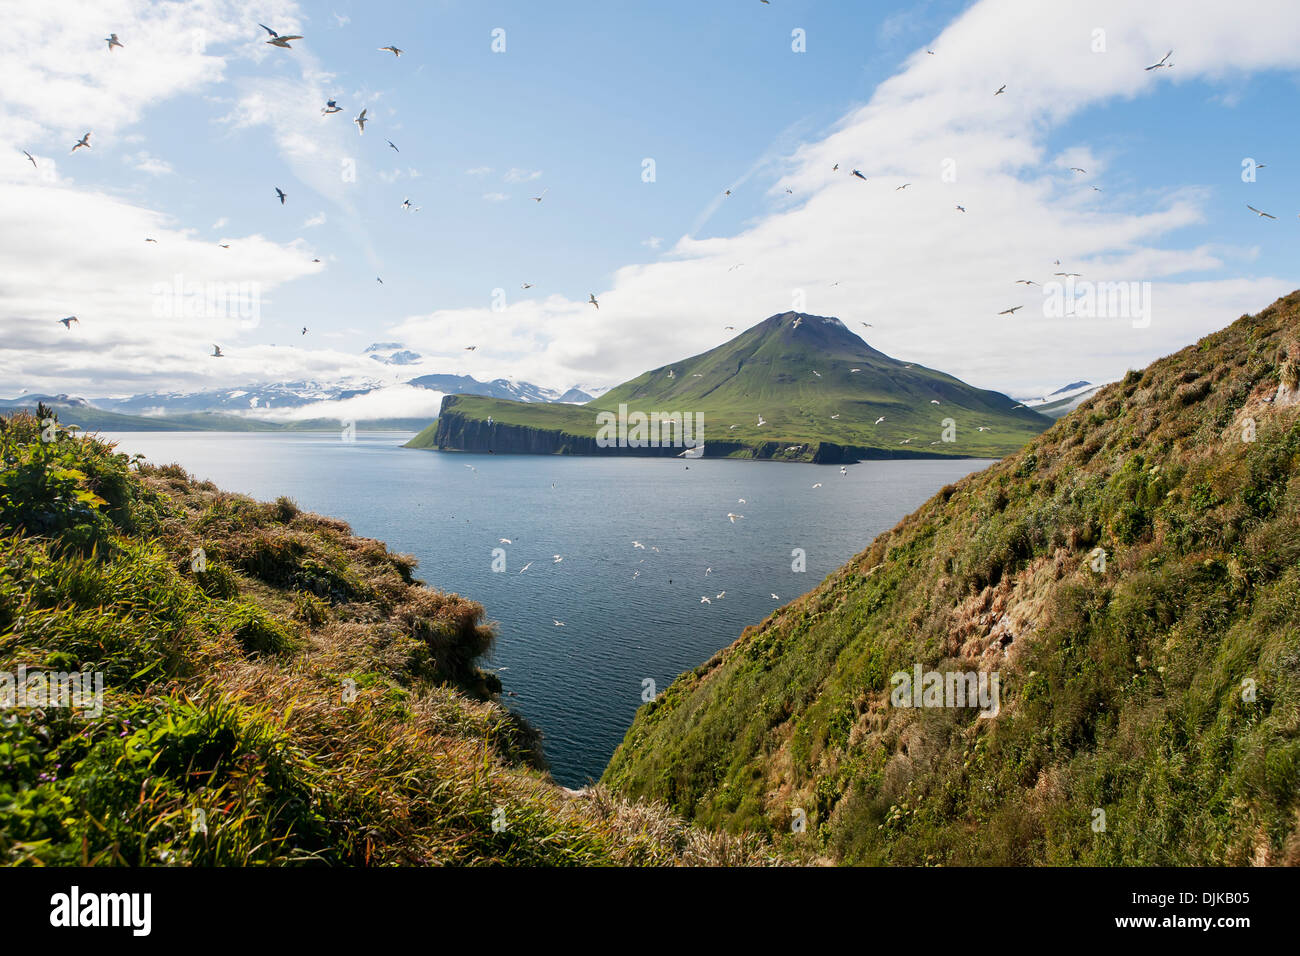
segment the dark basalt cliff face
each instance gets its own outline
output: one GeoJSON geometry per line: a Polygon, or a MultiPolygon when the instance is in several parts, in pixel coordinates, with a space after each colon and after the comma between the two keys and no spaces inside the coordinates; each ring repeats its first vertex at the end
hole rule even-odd
{"type": "Polygon", "coordinates": [[[647,448],[599,447],[594,435],[576,435],[556,430],[494,422],[467,416],[445,406],[436,423],[432,447],[442,451],[459,451],[496,454],[515,454],[633,456],[671,457],[681,454],[682,449],[673,447],[647,448]]]}
{"type": "MultiPolygon", "coordinates": [[[[415,440],[411,447],[490,454],[514,454],[673,457],[682,456],[682,447],[601,447],[593,435],[578,435],[555,429],[545,429],[485,420],[455,410],[454,402],[446,400],[434,427],[432,441],[415,440]]],[[[819,464],[850,464],[863,460],[937,458],[920,451],[902,450],[894,451],[824,442],[795,446],[766,442],[756,445],[739,442],[705,442],[703,458],[731,457],[745,459],[809,462],[819,464]]]]}

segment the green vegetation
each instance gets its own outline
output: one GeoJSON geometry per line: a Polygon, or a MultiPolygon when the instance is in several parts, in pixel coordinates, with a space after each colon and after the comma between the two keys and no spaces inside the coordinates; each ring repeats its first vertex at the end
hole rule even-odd
{"type": "Polygon", "coordinates": [[[1104,389],[1017,454],[942,491],[805,597],[788,605],[640,709],[603,782],[626,795],[659,799],[698,823],[770,833],[785,850],[853,863],[934,864],[1228,865],[1300,863],[1300,408],[1288,391],[1300,360],[1300,292],[1104,389]],[[974,709],[892,707],[890,676],[920,663],[924,670],[999,672],[1001,713],[983,720],[974,709]],[[807,813],[807,832],[790,833],[796,808],[807,813]]]}
{"type": "Polygon", "coordinates": [[[480,397],[450,396],[442,410],[481,425],[490,415],[499,430],[496,434],[455,422],[456,427],[432,425],[410,442],[408,447],[487,451],[495,439],[503,450],[530,450],[500,431],[519,428],[561,433],[545,450],[557,451],[597,436],[596,413],[617,410],[621,402],[634,411],[704,415],[704,441],[728,456],[812,460],[821,442],[852,449],[848,457],[886,457],[902,455],[998,457],[1011,453],[1049,426],[1051,420],[999,393],[977,389],[943,373],[895,360],[872,348],[835,319],[790,313],[771,317],[713,350],[645,373],[582,406],[524,403],[480,397]],[[952,442],[943,441],[945,419],[953,420],[952,442]]]}
{"type": "Polygon", "coordinates": [[[344,523],[300,511],[288,498],[263,504],[195,480],[178,466],[150,467],[91,437],[75,437],[45,407],[0,420],[0,672],[94,672],[104,676],[103,712],[75,712],[65,706],[19,707],[0,720],[0,858],[11,864],[155,865],[160,864],[506,864],[521,865],[761,863],[772,857],[760,842],[700,831],[652,804],[617,799],[601,787],[574,794],[555,786],[541,767],[535,732],[498,703],[499,680],[474,665],[494,636],[480,604],[427,589],[412,577],[416,561],[352,534],[344,523]]]}

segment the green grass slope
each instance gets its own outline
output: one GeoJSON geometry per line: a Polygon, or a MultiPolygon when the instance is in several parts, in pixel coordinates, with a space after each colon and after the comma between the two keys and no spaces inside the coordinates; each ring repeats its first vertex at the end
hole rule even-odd
{"type": "MultiPolygon", "coordinates": [[[[820,442],[828,442],[873,456],[912,455],[1003,457],[1048,427],[1051,421],[1000,393],[975,388],[941,372],[896,360],[870,347],[837,319],[790,312],[772,316],[719,347],[674,364],[653,369],[582,406],[540,405],[487,399],[455,401],[456,414],[531,429],[552,429],[587,439],[596,436],[596,413],[626,404],[630,411],[703,414],[705,446],[715,443],[731,456],[811,460],[820,442]],[[943,439],[947,419],[953,420],[952,442],[943,439]]],[[[411,447],[438,447],[436,425],[411,442],[411,447]]]]}
{"type": "Polygon", "coordinates": [[[111,445],[20,415],[0,418],[0,673],[10,691],[18,673],[97,673],[104,679],[103,713],[85,714],[25,698],[0,721],[0,861],[36,865],[749,864],[774,860],[759,842],[701,831],[649,803],[621,800],[600,787],[576,794],[555,786],[539,764],[536,734],[498,703],[499,681],[474,664],[494,638],[480,604],[426,588],[413,578],[414,558],[390,553],[381,542],[353,536],[343,522],[302,512],[287,498],[263,504],[195,480],[177,466],[151,467],[115,453],[111,445]]]}
{"type": "Polygon", "coordinates": [[[1300,292],[1106,388],[1015,455],[942,491],[809,594],[782,609],[641,709],[602,781],[624,795],[661,799],[698,823],[770,832],[784,847],[855,863],[1185,865],[1300,863],[1300,369],[1300,292]],[[999,674],[1001,712],[987,720],[969,708],[893,706],[891,675],[921,669],[999,674]],[[798,810],[808,815],[804,833],[790,831],[798,810]]]}

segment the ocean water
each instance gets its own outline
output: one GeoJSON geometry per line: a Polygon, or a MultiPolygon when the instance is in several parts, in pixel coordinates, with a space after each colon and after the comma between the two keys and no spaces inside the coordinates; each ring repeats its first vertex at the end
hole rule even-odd
{"type": "Polygon", "coordinates": [[[661,692],[677,674],[698,666],[780,605],[817,586],[822,579],[946,484],[992,463],[984,460],[869,461],[847,467],[747,461],[470,455],[402,449],[410,434],[359,432],[351,443],[335,433],[106,432],[124,453],[142,453],[154,464],[176,463],[225,489],[268,500],[287,494],[303,508],[346,520],[357,534],[384,540],[391,550],[414,554],[421,563],[416,575],[436,588],[478,600],[498,627],[497,647],[486,663],[504,683],[503,700],[539,728],[555,780],[572,788],[598,778],[626,730],[650,681],[661,692]],[[799,551],[806,570],[795,571],[799,551]]]}

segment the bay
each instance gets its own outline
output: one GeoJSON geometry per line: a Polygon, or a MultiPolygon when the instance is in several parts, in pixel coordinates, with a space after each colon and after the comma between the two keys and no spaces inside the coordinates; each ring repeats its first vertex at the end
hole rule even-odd
{"type": "Polygon", "coordinates": [[[496,647],[484,665],[500,673],[504,702],[541,730],[553,777],[564,786],[579,787],[599,777],[647,692],[662,692],[679,673],[697,667],[777,608],[806,592],[946,484],[991,464],[988,460],[869,461],[847,467],[743,461],[446,454],[400,448],[410,434],[359,431],[351,442],[336,433],[104,432],[124,453],[142,453],[154,464],[178,463],[201,479],[267,501],[286,494],[304,509],[347,520],[354,532],[419,558],[418,576],[432,587],[480,601],[498,628],[496,647]]]}

